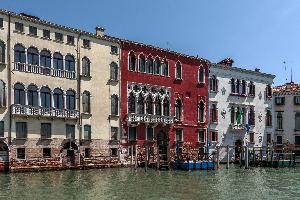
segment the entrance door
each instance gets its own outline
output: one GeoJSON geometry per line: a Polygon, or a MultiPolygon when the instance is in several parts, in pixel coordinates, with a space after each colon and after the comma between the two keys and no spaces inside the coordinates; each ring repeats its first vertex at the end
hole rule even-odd
{"type": "Polygon", "coordinates": [[[242,145],[242,141],[240,140],[236,140],[235,145],[235,160],[236,162],[240,160],[240,154],[242,145]]]}
{"type": "Polygon", "coordinates": [[[66,142],[63,146],[63,154],[65,155],[65,159],[64,159],[67,165],[72,166],[76,165],[75,164],[75,159],[76,161],[75,157],[76,159],[75,151],[79,150],[78,149],[77,145],[73,142],[66,142]]]}
{"type": "Polygon", "coordinates": [[[74,150],[67,150],[67,155],[68,163],[70,163],[73,167],[75,164],[75,155],[74,150]]]}
{"type": "Polygon", "coordinates": [[[161,131],[157,134],[157,141],[158,149],[160,157],[160,159],[164,161],[168,161],[168,156],[169,140],[168,136],[165,132],[161,131]]]}

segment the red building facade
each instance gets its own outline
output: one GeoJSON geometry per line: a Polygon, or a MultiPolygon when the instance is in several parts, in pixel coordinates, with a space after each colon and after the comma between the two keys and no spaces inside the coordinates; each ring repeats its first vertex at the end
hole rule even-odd
{"type": "Polygon", "coordinates": [[[129,41],[121,41],[122,52],[121,57],[121,108],[122,140],[124,146],[128,145],[129,153],[137,151],[136,155],[140,153],[146,145],[151,147],[154,155],[158,152],[169,159],[174,159],[177,140],[181,145],[180,151],[191,151],[192,148],[198,150],[205,146],[208,118],[207,114],[208,108],[208,61],[203,59],[184,55],[155,47],[129,41]]]}

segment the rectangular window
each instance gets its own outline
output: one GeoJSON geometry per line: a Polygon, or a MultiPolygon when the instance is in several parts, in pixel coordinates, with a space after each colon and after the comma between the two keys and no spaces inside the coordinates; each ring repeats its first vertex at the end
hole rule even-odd
{"type": "Polygon", "coordinates": [[[62,42],[63,40],[63,34],[61,33],[55,32],[55,40],[58,41],[62,42]]]}
{"type": "Polygon", "coordinates": [[[0,121],[0,137],[4,137],[4,121],[0,121]]]}
{"type": "Polygon", "coordinates": [[[283,141],[283,140],[282,136],[277,136],[276,141],[277,145],[282,145],[283,141]]]}
{"type": "Polygon", "coordinates": [[[67,35],[67,44],[74,45],[74,36],[67,35]]]}
{"type": "Polygon", "coordinates": [[[51,137],[51,123],[41,123],[41,138],[44,139],[50,139],[51,137]]]}
{"type": "Polygon", "coordinates": [[[285,97],[275,97],[275,104],[278,105],[284,105],[285,103],[285,97]]]}
{"type": "Polygon", "coordinates": [[[91,149],[89,148],[85,148],[85,158],[90,158],[91,156],[91,149]]]}
{"type": "Polygon", "coordinates": [[[134,155],[135,155],[136,149],[133,145],[133,148],[131,148],[131,145],[128,149],[128,154],[129,156],[134,155]]]}
{"type": "Polygon", "coordinates": [[[212,131],[211,134],[211,140],[212,142],[216,142],[217,140],[217,132],[216,131],[212,131]]]}
{"type": "Polygon", "coordinates": [[[84,139],[87,140],[91,140],[91,126],[89,125],[84,125],[84,139]]]}
{"type": "Polygon", "coordinates": [[[90,48],[90,40],[84,39],[83,40],[83,47],[86,48],[90,48]]]}
{"type": "Polygon", "coordinates": [[[300,130],[300,113],[298,112],[296,112],[295,117],[295,130],[298,130],[296,131],[300,130]]]}
{"type": "Polygon", "coordinates": [[[74,140],[75,138],[75,125],[66,124],[66,137],[67,139],[71,139],[74,140]]]}
{"type": "Polygon", "coordinates": [[[198,129],[198,141],[202,143],[206,142],[205,141],[205,130],[204,129],[200,129],[199,131],[198,129]]]}
{"type": "Polygon", "coordinates": [[[152,127],[147,127],[146,132],[147,136],[146,134],[146,138],[148,141],[152,141],[154,137],[154,132],[152,127]]]}
{"type": "Polygon", "coordinates": [[[0,28],[3,28],[3,18],[0,18],[0,28]]]}
{"type": "Polygon", "coordinates": [[[24,28],[23,23],[17,22],[15,22],[15,30],[19,32],[23,32],[24,30],[24,28]]]}
{"type": "Polygon", "coordinates": [[[44,29],[43,32],[43,37],[49,39],[50,39],[50,30],[44,29]]]}
{"type": "Polygon", "coordinates": [[[51,158],[51,148],[43,148],[43,158],[51,158]]]}
{"type": "Polygon", "coordinates": [[[111,140],[118,140],[118,127],[111,127],[111,140]]]}
{"type": "Polygon", "coordinates": [[[300,136],[295,136],[295,145],[300,145],[300,136]]]}
{"type": "Polygon", "coordinates": [[[31,26],[29,26],[29,34],[32,35],[37,36],[37,27],[31,26]]]}
{"type": "Polygon", "coordinates": [[[25,148],[17,148],[17,159],[25,159],[25,148]]]}
{"type": "Polygon", "coordinates": [[[136,140],[136,127],[129,127],[129,134],[128,138],[130,141],[135,140],[136,140]]]}
{"type": "Polygon", "coordinates": [[[118,53],[118,47],[117,46],[113,46],[112,44],[111,49],[111,54],[117,55],[118,53]]]}
{"type": "Polygon", "coordinates": [[[175,129],[176,138],[176,142],[179,141],[177,142],[182,142],[183,140],[183,138],[182,129],[175,129]]]}
{"type": "Polygon", "coordinates": [[[267,143],[270,144],[271,142],[271,134],[267,134],[267,143]]]}
{"type": "Polygon", "coordinates": [[[110,149],[111,153],[111,156],[114,157],[118,156],[118,149],[116,148],[112,148],[110,149]]]}
{"type": "Polygon", "coordinates": [[[294,104],[296,105],[300,105],[300,96],[295,96],[294,99],[294,104]]]}
{"type": "Polygon", "coordinates": [[[250,143],[254,143],[254,133],[252,131],[250,134],[250,143]]]}
{"type": "Polygon", "coordinates": [[[16,138],[18,139],[22,139],[27,138],[27,123],[25,122],[16,122],[16,138]]]}

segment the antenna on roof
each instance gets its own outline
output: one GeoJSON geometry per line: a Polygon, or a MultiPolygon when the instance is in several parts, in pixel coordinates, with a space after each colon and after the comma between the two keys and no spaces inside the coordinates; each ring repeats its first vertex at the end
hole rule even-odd
{"type": "Polygon", "coordinates": [[[288,79],[288,78],[286,65],[286,61],[283,61],[285,71],[286,75],[286,84],[288,79]]]}

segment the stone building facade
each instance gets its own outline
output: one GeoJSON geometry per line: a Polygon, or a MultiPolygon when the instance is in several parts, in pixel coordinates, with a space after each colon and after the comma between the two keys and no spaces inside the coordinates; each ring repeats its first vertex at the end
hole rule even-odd
{"type": "Polygon", "coordinates": [[[220,146],[220,159],[222,160],[226,154],[226,146],[230,145],[230,158],[233,160],[239,160],[239,147],[247,145],[250,147],[258,147],[265,146],[269,143],[271,143],[273,130],[272,86],[274,75],[263,73],[258,69],[254,70],[255,71],[234,67],[232,65],[234,60],[227,58],[216,64],[210,64],[209,85],[210,117],[210,132],[211,137],[209,142],[213,150],[216,146],[220,146]]]}
{"type": "Polygon", "coordinates": [[[111,159],[117,158],[119,127],[119,99],[120,93],[119,72],[120,48],[117,40],[104,35],[104,29],[97,27],[95,34],[63,26],[45,21],[33,16],[0,10],[0,42],[1,46],[0,75],[1,84],[0,123],[0,162],[10,163],[11,169],[36,165],[49,167],[54,166],[75,166],[85,161],[90,163],[92,160],[111,159]]]}
{"type": "Polygon", "coordinates": [[[291,82],[273,88],[273,101],[275,118],[274,129],[275,129],[274,134],[274,143],[278,150],[281,151],[283,146],[285,149],[290,148],[295,151],[296,155],[299,156],[300,152],[300,92],[300,85],[295,83],[291,81],[291,82]]]}
{"type": "MultiPolygon", "coordinates": [[[[150,161],[156,162],[158,154],[161,160],[167,161],[175,158],[176,141],[179,145],[177,149],[182,154],[198,156],[200,149],[205,146],[205,141],[207,126],[208,90],[207,91],[208,75],[208,61],[200,58],[189,56],[152,46],[125,40],[121,40],[122,55],[121,58],[121,113],[120,117],[122,126],[122,138],[123,152],[127,155],[137,156],[141,154],[145,155],[148,147],[150,161]]],[[[145,159],[145,157],[139,157],[139,159],[145,159]]]]}

